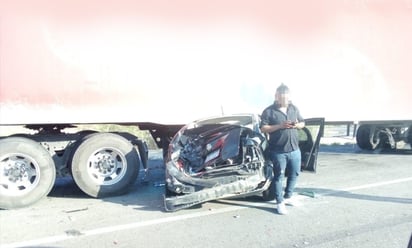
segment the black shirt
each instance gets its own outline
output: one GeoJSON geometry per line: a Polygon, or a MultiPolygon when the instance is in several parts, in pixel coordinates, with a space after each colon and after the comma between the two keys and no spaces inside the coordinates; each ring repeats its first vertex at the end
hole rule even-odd
{"type": "MultiPolygon", "coordinates": [[[[290,129],[282,129],[269,133],[269,150],[276,152],[290,152],[299,149],[299,142],[297,130],[298,129],[292,128],[290,129]]],[[[287,111],[287,115],[281,111],[276,103],[274,103],[266,108],[262,113],[261,118],[261,126],[266,125],[277,125],[282,123],[288,120],[295,122],[303,122],[304,120],[300,114],[298,108],[290,103],[288,106],[287,111]]]]}

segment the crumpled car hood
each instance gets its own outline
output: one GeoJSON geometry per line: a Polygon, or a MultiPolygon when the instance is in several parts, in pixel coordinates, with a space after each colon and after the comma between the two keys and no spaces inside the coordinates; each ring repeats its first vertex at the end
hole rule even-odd
{"type": "Polygon", "coordinates": [[[260,193],[268,188],[273,174],[271,165],[265,161],[263,150],[266,140],[261,134],[241,125],[214,123],[191,128],[184,127],[173,139],[169,147],[169,155],[166,161],[166,184],[165,207],[167,211],[173,211],[195,205],[206,201],[237,196],[260,193]]]}

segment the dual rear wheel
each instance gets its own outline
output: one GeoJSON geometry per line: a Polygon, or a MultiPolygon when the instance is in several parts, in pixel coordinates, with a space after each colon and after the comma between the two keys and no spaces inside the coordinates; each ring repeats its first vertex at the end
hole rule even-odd
{"type": "MultiPolygon", "coordinates": [[[[74,180],[80,189],[91,197],[105,197],[119,195],[126,193],[137,179],[140,167],[140,159],[138,153],[131,142],[122,136],[111,133],[95,133],[86,136],[78,142],[68,163],[74,180]]],[[[54,162],[48,151],[37,142],[25,137],[10,137],[0,140],[0,209],[12,209],[30,206],[49,194],[54,185],[56,178],[56,170],[54,162]]]]}

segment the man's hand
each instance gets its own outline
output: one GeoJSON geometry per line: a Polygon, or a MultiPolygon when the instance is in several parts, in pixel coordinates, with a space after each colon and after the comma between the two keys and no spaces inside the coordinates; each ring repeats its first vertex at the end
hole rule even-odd
{"type": "Polygon", "coordinates": [[[306,123],[302,122],[298,122],[298,123],[290,121],[285,121],[285,122],[275,125],[265,125],[261,127],[261,131],[264,133],[269,133],[282,129],[288,129],[295,128],[300,129],[304,127],[306,123]]]}
{"type": "Polygon", "coordinates": [[[305,123],[303,122],[297,122],[287,121],[282,124],[282,128],[289,129],[289,128],[302,129],[305,125],[305,123]]]}
{"type": "Polygon", "coordinates": [[[281,129],[286,129],[295,128],[296,123],[289,120],[284,122],[281,124],[281,129]]]}

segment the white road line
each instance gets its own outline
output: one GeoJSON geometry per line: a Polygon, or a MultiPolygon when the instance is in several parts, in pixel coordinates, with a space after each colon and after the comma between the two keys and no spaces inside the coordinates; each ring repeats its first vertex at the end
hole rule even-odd
{"type": "Polygon", "coordinates": [[[410,181],[412,181],[412,177],[407,177],[409,178],[404,178],[388,181],[375,183],[362,185],[353,187],[345,188],[347,189],[341,189],[344,191],[352,191],[361,189],[377,187],[385,185],[400,183],[410,181]]]}
{"type": "MultiPolygon", "coordinates": [[[[412,177],[407,177],[409,178],[403,178],[389,181],[367,184],[351,187],[339,189],[335,190],[336,189],[330,189],[330,192],[320,193],[316,193],[316,197],[321,197],[330,195],[334,195],[338,193],[355,191],[357,190],[369,188],[379,187],[381,186],[393,184],[405,182],[412,181],[412,177]]],[[[299,195],[295,197],[301,200],[308,197],[304,195],[299,195]]]]}
{"type": "Polygon", "coordinates": [[[258,203],[254,204],[251,204],[247,206],[236,206],[218,209],[215,209],[211,211],[199,212],[195,213],[169,217],[163,218],[140,222],[137,222],[126,224],[106,227],[94,229],[86,231],[81,231],[81,235],[77,236],[59,235],[32,240],[2,245],[0,245],[1,248],[6,248],[28,246],[32,246],[62,241],[72,239],[78,237],[82,237],[96,235],[118,231],[137,228],[154,225],[182,220],[194,218],[211,215],[234,211],[251,206],[256,205],[262,205],[262,203],[258,203]]]}
{"type": "MultiPolygon", "coordinates": [[[[268,205],[271,203],[255,203],[251,202],[246,206],[236,206],[228,207],[206,211],[182,215],[163,218],[140,222],[137,222],[126,224],[106,227],[93,229],[85,231],[81,231],[81,235],[79,236],[58,235],[37,239],[7,244],[0,244],[0,248],[7,248],[27,246],[32,246],[41,245],[49,243],[53,243],[71,239],[81,237],[97,235],[119,231],[137,228],[154,225],[171,222],[206,216],[230,212],[247,208],[251,207],[256,207],[268,205]]],[[[411,177],[394,180],[362,185],[339,190],[342,191],[352,191],[361,189],[377,187],[393,184],[405,182],[412,181],[412,177],[411,177]]],[[[334,193],[327,193],[325,194],[320,194],[324,196],[332,194],[334,193]]]]}

